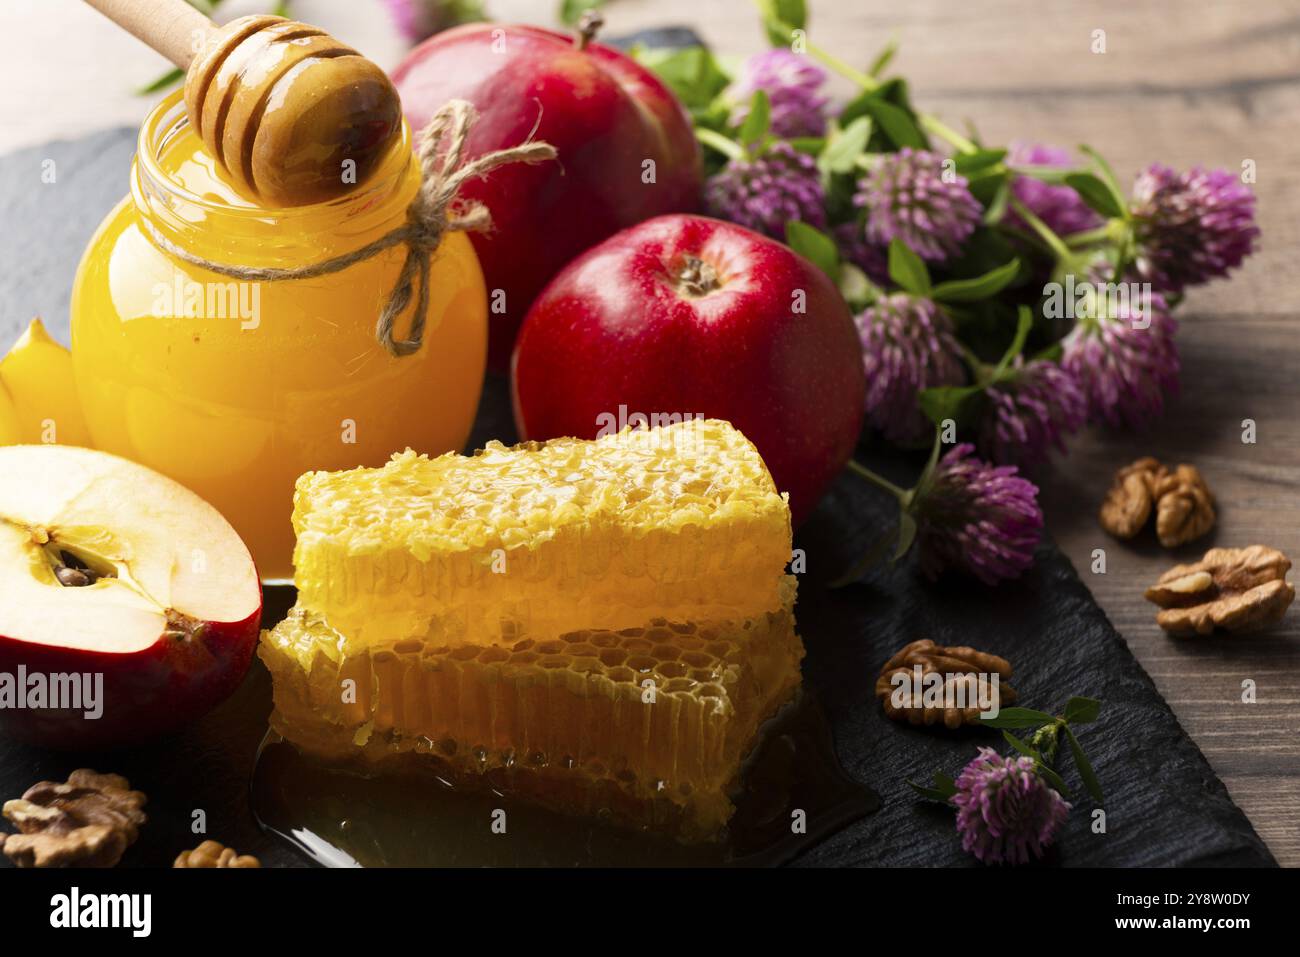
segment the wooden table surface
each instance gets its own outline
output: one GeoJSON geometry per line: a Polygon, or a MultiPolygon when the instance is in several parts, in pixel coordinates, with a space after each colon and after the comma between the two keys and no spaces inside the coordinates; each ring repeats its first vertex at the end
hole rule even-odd
{"type": "MultiPolygon", "coordinates": [[[[1237,169],[1248,159],[1257,166],[1262,248],[1233,279],[1193,291],[1179,312],[1184,391],[1157,425],[1142,435],[1095,432],[1076,440],[1067,459],[1040,475],[1050,529],[1282,864],[1300,865],[1300,612],[1294,608],[1281,627],[1257,637],[1180,641],[1164,637],[1141,593],[1173,561],[1198,557],[1205,541],[1169,556],[1153,542],[1128,546],[1106,537],[1094,516],[1115,468],[1143,454],[1198,464],[1221,502],[1213,545],[1268,544],[1300,557],[1300,281],[1300,187],[1295,134],[1300,118],[1300,10],[1292,0],[1158,2],[1154,0],[988,0],[973,5],[941,0],[813,0],[812,38],[850,61],[863,65],[892,34],[903,43],[895,68],[912,81],[916,102],[955,125],[972,119],[989,143],[1022,138],[1068,145],[1089,142],[1107,155],[1125,180],[1155,159],[1180,168],[1200,163],[1237,169]],[[1089,575],[1092,551],[1106,549],[1108,574],[1089,575]],[[1257,443],[1241,442],[1244,419],[1257,423],[1257,443]],[[1097,29],[1105,32],[1106,53],[1090,52],[1097,29]],[[1246,680],[1257,687],[1255,704],[1241,701],[1246,680]]],[[[88,42],[124,44],[71,0],[10,0],[0,12],[0,33],[22,28],[32,41],[14,45],[0,69],[0,151],[138,119],[146,107],[128,91],[157,72],[155,62],[92,56],[88,42]],[[89,69],[96,75],[95,109],[75,100],[89,69]]],[[[691,23],[720,51],[748,54],[764,44],[748,0],[617,0],[608,10],[609,30],[621,32],[668,23],[691,23]]],[[[384,62],[392,62],[392,34],[361,4],[307,0],[298,15],[316,19],[384,62]]],[[[497,19],[546,22],[556,7],[549,0],[487,0],[497,19]]]]}

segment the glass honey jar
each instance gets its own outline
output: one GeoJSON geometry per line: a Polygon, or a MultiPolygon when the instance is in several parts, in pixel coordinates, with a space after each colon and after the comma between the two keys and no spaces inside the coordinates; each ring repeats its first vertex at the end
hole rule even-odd
{"type": "Polygon", "coordinates": [[[470,242],[462,232],[447,232],[434,253],[428,280],[429,302],[421,346],[410,355],[394,356],[377,339],[376,322],[407,255],[402,244],[329,275],[268,282],[239,282],[164,252],[167,243],[209,262],[261,268],[298,268],[358,250],[403,224],[421,177],[408,129],[370,178],[342,199],[311,206],[267,210],[244,199],[221,176],[189,125],[179,91],[156,107],[141,129],[127,197],[109,214],[88,244],[77,274],[72,295],[72,347],[76,384],[95,447],[139,462],[178,480],[216,506],[242,535],[267,583],[291,581],[294,538],[291,520],[295,479],[305,471],[379,465],[406,447],[431,454],[461,449],[469,436],[482,389],[486,352],[487,303],[482,274],[470,242]]]}

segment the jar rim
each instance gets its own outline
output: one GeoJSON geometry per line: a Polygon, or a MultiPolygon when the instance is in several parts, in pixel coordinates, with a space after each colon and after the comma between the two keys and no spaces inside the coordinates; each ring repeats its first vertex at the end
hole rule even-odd
{"type": "Polygon", "coordinates": [[[412,148],[409,126],[403,118],[399,135],[388,154],[363,185],[340,197],[322,202],[290,207],[265,207],[254,204],[240,205],[196,193],[163,168],[160,158],[164,148],[175,136],[189,127],[189,117],[183,99],[183,89],[177,89],[155,105],[141,125],[137,140],[136,163],[151,185],[171,199],[193,204],[209,214],[260,219],[273,215],[277,220],[317,218],[332,212],[342,217],[370,205],[396,190],[409,167],[412,148]]]}

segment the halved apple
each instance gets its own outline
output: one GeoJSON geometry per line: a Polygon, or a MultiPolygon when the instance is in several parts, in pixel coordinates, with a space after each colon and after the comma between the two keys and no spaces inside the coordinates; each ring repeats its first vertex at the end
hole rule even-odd
{"type": "Polygon", "coordinates": [[[34,318],[26,330],[0,362],[0,383],[6,387],[15,407],[23,442],[90,447],[92,443],[76,389],[70,352],[50,336],[39,318],[34,318]]]}
{"type": "Polygon", "coordinates": [[[54,445],[0,447],[0,726],[20,737],[53,746],[76,748],[130,742],[173,729],[202,715],[233,692],[246,673],[259,632],[262,591],[250,553],[228,522],[210,505],[179,484],[147,468],[106,453],[54,445]]]}

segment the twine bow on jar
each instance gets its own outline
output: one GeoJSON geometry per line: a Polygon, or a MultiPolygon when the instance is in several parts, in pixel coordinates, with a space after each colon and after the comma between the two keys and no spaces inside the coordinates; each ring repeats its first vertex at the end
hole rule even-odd
{"type": "Polygon", "coordinates": [[[429,296],[428,286],[432,255],[448,231],[481,231],[491,226],[491,212],[480,202],[456,203],[458,192],[466,182],[510,163],[535,164],[556,158],[556,150],[548,143],[528,140],[516,147],[492,152],[464,161],[465,142],[478,114],[472,104],[462,100],[451,100],[438,111],[420,133],[416,150],[422,174],[419,190],[407,209],[406,223],[357,250],[313,264],[288,268],[242,266],[216,262],[193,254],[164,237],[153,226],[146,226],[156,244],[167,253],[187,263],[235,279],[253,282],[271,282],[313,278],[338,272],[404,243],[408,250],[397,280],[386,297],[376,325],[376,339],[393,357],[412,355],[422,347],[429,296]],[[414,297],[416,301],[408,338],[396,338],[396,322],[414,297]]]}

